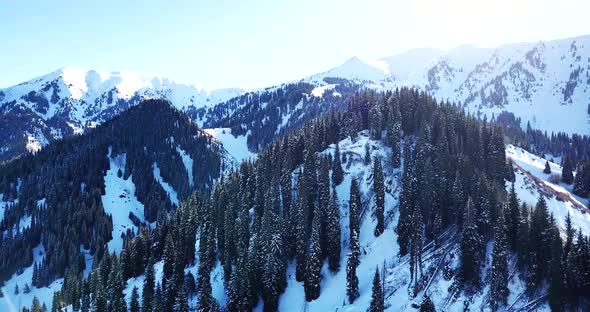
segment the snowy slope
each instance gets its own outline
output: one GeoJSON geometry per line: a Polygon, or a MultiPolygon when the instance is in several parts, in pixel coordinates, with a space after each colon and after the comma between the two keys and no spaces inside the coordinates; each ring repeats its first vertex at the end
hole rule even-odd
{"type": "Polygon", "coordinates": [[[220,143],[221,143],[230,156],[234,158],[238,162],[242,162],[243,160],[254,159],[256,158],[256,154],[249,151],[248,148],[246,139],[248,135],[238,136],[233,136],[231,133],[231,129],[227,128],[211,128],[209,129],[204,129],[204,131],[216,139],[220,143]]]}
{"type": "Polygon", "coordinates": [[[135,197],[135,186],[130,175],[126,180],[122,177],[118,177],[119,169],[124,175],[125,167],[126,155],[111,155],[110,147],[108,157],[110,161],[110,166],[105,177],[105,194],[101,197],[104,211],[112,216],[113,226],[112,240],[108,242],[108,247],[110,252],[116,251],[118,254],[123,246],[123,239],[121,235],[129,229],[137,232],[137,228],[128,216],[132,213],[145,223],[144,214],[144,205],[135,197]]]}
{"type": "MultiPolygon", "coordinates": [[[[56,291],[60,291],[63,283],[63,278],[55,280],[47,287],[39,288],[33,287],[31,283],[33,274],[33,264],[29,267],[24,269],[21,274],[16,273],[7,281],[5,281],[1,289],[5,297],[0,298],[0,311],[15,312],[21,311],[25,307],[30,308],[34,299],[35,295],[41,303],[45,302],[49,311],[51,311],[53,294],[56,291]],[[24,293],[25,284],[29,286],[30,290],[28,294],[24,293]],[[15,288],[18,284],[19,294],[15,294],[15,288]]],[[[45,256],[45,249],[42,244],[33,249],[33,263],[42,261],[45,256]]]]}
{"type": "MultiPolygon", "coordinates": [[[[513,145],[508,145],[506,149],[507,158],[510,158],[515,166],[516,179],[515,186],[519,199],[525,202],[531,206],[535,205],[539,197],[539,194],[543,194],[546,198],[549,210],[553,215],[558,225],[563,229],[565,228],[565,220],[568,214],[572,215],[572,220],[575,227],[579,229],[586,235],[590,235],[590,211],[586,206],[587,200],[572,194],[572,185],[567,185],[563,183],[557,183],[553,182],[552,176],[560,176],[562,169],[559,165],[550,162],[552,174],[547,174],[543,173],[546,160],[541,158],[513,145]]],[[[507,191],[511,187],[507,184],[507,191]]]]}

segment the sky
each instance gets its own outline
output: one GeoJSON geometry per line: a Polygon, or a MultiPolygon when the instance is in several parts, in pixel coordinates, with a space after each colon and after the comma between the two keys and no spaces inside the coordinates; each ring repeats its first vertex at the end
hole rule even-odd
{"type": "Polygon", "coordinates": [[[391,56],[413,48],[438,48],[446,50],[465,44],[483,47],[495,47],[502,44],[557,39],[590,34],[590,26],[587,15],[590,10],[590,1],[586,0],[346,0],[308,0],[288,1],[266,0],[163,1],[147,0],[57,1],[0,0],[0,88],[11,86],[66,66],[107,71],[129,71],[166,77],[180,83],[192,84],[209,89],[232,87],[252,88],[269,86],[299,79],[337,66],[353,56],[376,58],[391,56]]]}

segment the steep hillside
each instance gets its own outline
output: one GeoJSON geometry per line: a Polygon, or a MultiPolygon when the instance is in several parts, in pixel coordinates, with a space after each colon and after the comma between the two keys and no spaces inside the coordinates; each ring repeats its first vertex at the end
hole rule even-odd
{"type": "MultiPolygon", "coordinates": [[[[222,174],[234,166],[236,162],[221,145],[191,122],[190,119],[164,101],[149,100],[127,110],[118,116],[83,135],[54,142],[36,154],[20,158],[0,167],[0,233],[0,278],[5,281],[8,277],[22,288],[27,284],[34,294],[48,292],[42,287],[54,285],[70,272],[90,272],[93,257],[109,251],[119,253],[139,228],[145,226],[154,226],[163,215],[173,210],[195,190],[207,193],[222,174]]],[[[31,296],[13,298],[12,303],[17,304],[16,299],[23,300],[22,304],[30,305],[31,296]]],[[[4,304],[10,305],[10,301],[0,300],[0,310],[9,310],[4,304]]],[[[4,288],[3,292],[7,297],[15,291],[4,288]]]]}

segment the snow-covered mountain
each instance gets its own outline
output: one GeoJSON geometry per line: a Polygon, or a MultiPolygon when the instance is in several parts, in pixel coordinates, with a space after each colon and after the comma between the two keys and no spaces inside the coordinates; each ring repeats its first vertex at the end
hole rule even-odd
{"type": "Polygon", "coordinates": [[[586,134],[590,133],[588,110],[590,103],[590,35],[544,42],[512,44],[501,46],[495,49],[461,46],[447,52],[434,49],[415,49],[402,54],[373,61],[352,58],[340,66],[321,74],[310,76],[304,80],[312,83],[329,85],[334,83],[330,78],[342,78],[362,83],[368,87],[388,89],[404,86],[413,87],[429,92],[439,100],[448,100],[462,103],[470,112],[486,114],[490,117],[504,110],[512,112],[522,119],[525,127],[527,120],[535,128],[549,131],[586,134]]]}
{"type": "Polygon", "coordinates": [[[0,127],[3,131],[0,135],[0,159],[6,159],[23,152],[23,146],[29,151],[35,151],[55,139],[82,133],[87,129],[110,119],[130,106],[134,105],[145,99],[156,98],[168,100],[181,110],[194,112],[244,93],[242,89],[227,89],[208,91],[190,85],[178,84],[170,80],[163,78],[126,72],[101,72],[70,67],[66,67],[56,71],[9,88],[0,89],[0,127]]]}

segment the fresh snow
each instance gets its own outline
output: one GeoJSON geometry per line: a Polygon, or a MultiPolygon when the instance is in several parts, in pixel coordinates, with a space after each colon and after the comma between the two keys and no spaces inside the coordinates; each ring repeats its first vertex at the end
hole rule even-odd
{"type": "MultiPolygon", "coordinates": [[[[542,181],[542,185],[535,181],[520,170],[515,170],[516,178],[515,187],[518,196],[520,200],[525,202],[530,206],[534,207],[538,200],[540,193],[545,196],[550,213],[552,213],[558,225],[563,229],[565,228],[565,220],[569,212],[571,216],[574,226],[579,229],[586,235],[590,235],[590,210],[586,209],[580,209],[580,207],[586,207],[587,200],[578,197],[572,194],[572,186],[561,183],[552,183],[551,175],[561,174],[561,167],[555,163],[549,162],[553,174],[547,174],[543,173],[546,160],[530,153],[521,148],[509,144],[506,149],[507,157],[511,159],[514,164],[519,166],[528,173],[542,181]],[[541,188],[547,187],[557,192],[569,195],[571,201],[563,201],[554,196],[541,188]]],[[[507,183],[507,190],[509,191],[511,186],[507,183]]]]}
{"type": "Polygon", "coordinates": [[[152,166],[153,170],[153,174],[156,180],[162,187],[166,192],[168,195],[170,200],[174,205],[178,206],[179,202],[177,192],[173,189],[171,185],[166,182],[161,176],[160,172],[160,168],[158,166],[155,162],[152,166]]]}
{"type": "Polygon", "coordinates": [[[182,159],[185,168],[187,172],[189,185],[191,188],[194,184],[193,171],[193,160],[188,153],[184,150],[178,145],[176,147],[176,151],[178,152],[182,159]]]}
{"type": "Polygon", "coordinates": [[[23,271],[20,275],[16,273],[7,281],[3,283],[2,290],[4,297],[0,299],[0,311],[16,312],[21,311],[25,307],[30,308],[34,297],[38,298],[41,304],[45,303],[49,311],[51,311],[52,305],[53,293],[61,289],[63,282],[63,278],[57,280],[51,283],[48,287],[38,288],[32,286],[33,267],[34,263],[40,263],[45,256],[45,251],[44,246],[41,244],[36,247],[33,250],[33,265],[26,268],[23,271]],[[27,294],[24,293],[25,284],[28,284],[31,291],[27,294]],[[19,288],[19,294],[15,296],[14,291],[16,284],[19,288]]]}
{"type": "Polygon", "coordinates": [[[130,211],[137,216],[141,221],[145,221],[144,216],[144,205],[135,197],[135,186],[130,175],[126,180],[124,179],[126,156],[125,154],[113,156],[111,147],[109,147],[108,157],[110,162],[110,166],[105,176],[105,194],[101,197],[104,210],[108,214],[112,214],[113,226],[112,240],[108,242],[108,247],[110,252],[120,252],[123,246],[123,241],[122,234],[127,232],[128,229],[137,230],[137,228],[129,218],[130,211]],[[118,177],[119,169],[123,173],[122,177],[118,177]]]}
{"type": "Polygon", "coordinates": [[[231,134],[231,128],[211,128],[209,129],[204,129],[204,131],[213,137],[219,142],[220,142],[230,155],[236,160],[240,162],[244,160],[256,158],[256,154],[249,151],[247,144],[247,135],[239,136],[236,137],[231,134]]]}

